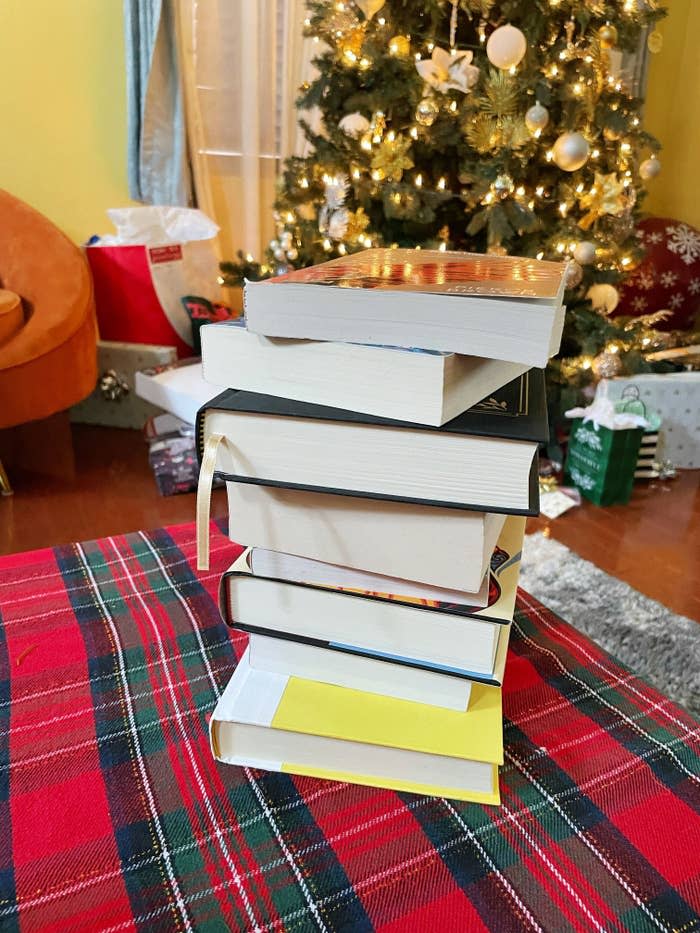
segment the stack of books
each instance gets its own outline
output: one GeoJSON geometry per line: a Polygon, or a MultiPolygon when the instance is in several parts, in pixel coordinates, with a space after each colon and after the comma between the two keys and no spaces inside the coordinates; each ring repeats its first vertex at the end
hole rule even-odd
{"type": "Polygon", "coordinates": [[[228,763],[493,804],[499,801],[498,768],[503,756],[501,691],[517,586],[525,518],[538,512],[537,448],[548,437],[543,368],[560,344],[565,265],[518,258],[397,249],[371,250],[245,287],[245,324],[213,324],[202,328],[203,374],[211,384],[233,386],[202,407],[196,427],[202,465],[197,515],[203,552],[208,524],[207,493],[213,473],[227,482],[231,538],[249,545],[221,579],[220,602],[224,621],[249,633],[249,644],[212,716],[210,733],[214,757],[228,763]]]}

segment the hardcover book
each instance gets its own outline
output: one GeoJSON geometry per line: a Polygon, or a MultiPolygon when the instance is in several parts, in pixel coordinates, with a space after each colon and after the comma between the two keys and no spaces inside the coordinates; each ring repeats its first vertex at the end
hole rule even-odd
{"type": "Polygon", "coordinates": [[[220,610],[225,623],[252,633],[291,639],[325,648],[490,683],[498,682],[499,641],[502,629],[509,626],[513,618],[525,524],[524,518],[508,517],[491,559],[486,606],[470,606],[460,602],[435,599],[417,600],[412,596],[333,588],[323,585],[258,576],[251,570],[249,549],[243,553],[222,577],[220,588],[220,610]]]}
{"type": "Polygon", "coordinates": [[[543,371],[532,369],[441,427],[432,427],[237,390],[226,390],[199,411],[197,432],[200,457],[209,438],[217,435],[220,441],[214,468],[227,480],[357,496],[366,496],[480,511],[500,511],[515,514],[536,514],[538,509],[537,446],[548,438],[547,418],[543,371]]]}
{"type": "Polygon", "coordinates": [[[246,282],[244,294],[246,322],[251,331],[272,337],[288,337],[420,347],[544,367],[549,357],[557,353],[563,324],[563,298],[567,264],[527,258],[407,249],[372,249],[259,282],[246,282]]]}
{"type": "Polygon", "coordinates": [[[498,766],[503,760],[501,689],[474,684],[469,711],[459,712],[251,668],[245,652],[210,719],[210,742],[215,759],[234,765],[264,769],[490,804],[499,804],[498,766]]]}
{"type": "Polygon", "coordinates": [[[357,569],[371,568],[377,573],[451,589],[473,592],[479,589],[505,520],[504,514],[433,507],[416,503],[284,488],[250,483],[227,482],[229,537],[258,547],[357,569]]]}

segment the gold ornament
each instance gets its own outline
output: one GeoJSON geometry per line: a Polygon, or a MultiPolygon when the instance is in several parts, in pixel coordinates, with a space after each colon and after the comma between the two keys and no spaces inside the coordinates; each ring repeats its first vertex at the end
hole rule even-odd
{"type": "Polygon", "coordinates": [[[623,183],[614,172],[606,175],[596,172],[594,183],[590,190],[582,195],[579,200],[580,206],[588,212],[579,220],[579,226],[585,230],[589,229],[595,221],[603,215],[619,216],[625,211],[625,189],[623,183]]]}
{"type": "Polygon", "coordinates": [[[370,222],[370,218],[365,212],[363,207],[359,207],[355,212],[348,212],[347,219],[347,226],[345,236],[347,240],[352,241],[356,240],[367,228],[370,222]]]}
{"type": "Polygon", "coordinates": [[[650,53],[657,54],[662,51],[663,43],[663,36],[661,32],[655,29],[647,36],[647,47],[650,53]]]}
{"type": "Polygon", "coordinates": [[[382,9],[385,3],[385,0],[355,0],[355,4],[361,11],[367,21],[371,20],[377,12],[382,9]]]}
{"type": "Polygon", "coordinates": [[[619,353],[615,353],[605,350],[596,356],[592,362],[592,368],[593,372],[597,378],[612,378],[620,374],[623,368],[619,353]]]}
{"type": "Polygon", "coordinates": [[[383,177],[387,177],[395,181],[400,181],[403,175],[404,170],[412,168],[414,163],[410,155],[411,139],[401,135],[397,135],[392,139],[385,137],[374,152],[371,165],[373,179],[377,174],[375,180],[379,180],[383,177]]]}
{"type": "Polygon", "coordinates": [[[365,35],[366,24],[362,23],[351,29],[338,40],[337,48],[343,58],[353,62],[360,58],[365,35]]]}
{"type": "Polygon", "coordinates": [[[407,57],[410,53],[410,42],[408,37],[404,35],[396,35],[389,40],[388,48],[390,55],[401,58],[407,57]]]}
{"type": "Polygon", "coordinates": [[[601,47],[605,49],[609,49],[613,47],[617,44],[618,37],[617,28],[608,22],[599,28],[598,35],[601,47]]]}
{"type": "Polygon", "coordinates": [[[439,106],[431,97],[425,97],[419,101],[416,107],[415,118],[418,123],[423,126],[431,126],[435,121],[439,113],[439,106]]]}

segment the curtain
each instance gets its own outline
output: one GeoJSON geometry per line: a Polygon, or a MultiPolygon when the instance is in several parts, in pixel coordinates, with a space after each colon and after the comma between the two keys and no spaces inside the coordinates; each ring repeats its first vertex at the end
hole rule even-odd
{"type": "Polygon", "coordinates": [[[187,128],[198,205],[221,226],[219,247],[223,256],[232,258],[238,248],[259,258],[275,231],[272,206],[282,158],[301,145],[297,132],[294,105],[300,83],[307,78],[312,43],[302,38],[305,0],[180,0],[180,34],[182,67],[187,109],[187,128]]]}
{"type": "Polygon", "coordinates": [[[129,192],[133,199],[156,205],[186,205],[191,203],[191,184],[187,153],[183,92],[179,65],[175,0],[124,0],[127,85],[127,153],[129,192]]]}

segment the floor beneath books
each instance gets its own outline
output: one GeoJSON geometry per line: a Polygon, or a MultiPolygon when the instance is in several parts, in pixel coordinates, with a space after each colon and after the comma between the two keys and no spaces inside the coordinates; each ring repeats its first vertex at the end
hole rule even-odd
{"type": "MultiPolygon", "coordinates": [[[[194,493],[164,498],[158,494],[147,460],[146,447],[140,432],[73,424],[72,429],[76,465],[74,477],[49,476],[10,470],[15,496],[0,498],[0,554],[4,554],[194,520],[194,493]]],[[[530,519],[528,531],[543,530],[589,561],[679,613],[700,621],[700,597],[696,582],[700,577],[700,471],[684,471],[674,481],[637,484],[630,505],[601,509],[586,502],[555,520],[530,519]]],[[[226,506],[223,490],[214,490],[212,515],[225,516],[226,506]]]]}

